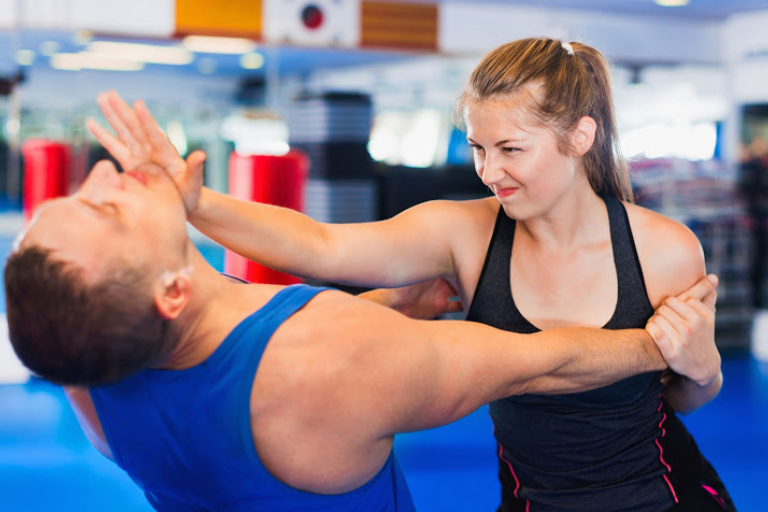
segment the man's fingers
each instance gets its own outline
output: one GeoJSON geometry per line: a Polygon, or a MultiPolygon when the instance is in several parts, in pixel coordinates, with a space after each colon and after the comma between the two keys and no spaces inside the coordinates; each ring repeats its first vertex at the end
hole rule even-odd
{"type": "Polygon", "coordinates": [[[657,310],[659,324],[669,335],[678,337],[686,336],[690,330],[690,321],[696,321],[698,317],[697,313],[685,303],[669,300],[657,310]],[[674,307],[669,304],[674,302],[674,307]]]}
{"type": "Polygon", "coordinates": [[[696,314],[707,319],[713,316],[714,311],[708,306],[704,303],[690,299],[686,303],[688,307],[692,309],[696,314]]]}
{"type": "Polygon", "coordinates": [[[669,341],[666,336],[664,332],[658,324],[657,321],[659,317],[655,315],[651,317],[646,325],[646,330],[651,336],[656,344],[662,349],[662,344],[668,344],[669,341]]]}
{"type": "Polygon", "coordinates": [[[701,279],[690,288],[677,297],[683,300],[689,298],[693,298],[700,301],[710,293],[715,290],[718,282],[717,276],[713,274],[709,274],[701,279]]]}
{"type": "Polygon", "coordinates": [[[679,334],[675,327],[664,317],[659,315],[655,317],[653,324],[661,330],[661,333],[658,339],[655,335],[654,337],[665,359],[669,361],[669,357],[675,356],[678,351],[679,344],[679,334]]]}
{"type": "Polygon", "coordinates": [[[714,313],[716,309],[717,294],[717,290],[715,290],[709,294],[701,301],[706,308],[711,312],[714,313]]]}
{"type": "Polygon", "coordinates": [[[456,302],[450,301],[452,302],[448,302],[447,307],[446,307],[444,312],[447,313],[452,313],[459,312],[463,311],[463,307],[461,302],[456,302]]]}
{"type": "Polygon", "coordinates": [[[690,298],[685,301],[680,300],[676,297],[669,297],[661,307],[665,313],[671,311],[677,316],[673,317],[668,314],[663,315],[675,323],[678,318],[680,322],[685,321],[691,323],[697,321],[702,316],[699,311],[693,308],[691,304],[696,303],[701,304],[700,302],[694,299],[690,298]]]}

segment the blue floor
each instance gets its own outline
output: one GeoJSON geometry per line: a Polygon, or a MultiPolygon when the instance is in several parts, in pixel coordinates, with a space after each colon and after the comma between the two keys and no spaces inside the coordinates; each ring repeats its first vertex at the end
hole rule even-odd
{"type": "MultiPolygon", "coordinates": [[[[140,492],[125,475],[90,446],[83,435],[59,388],[38,380],[23,385],[0,385],[0,512],[151,512],[140,492]]],[[[720,473],[741,512],[763,512],[768,510],[763,486],[768,480],[768,363],[760,363],[745,355],[725,354],[723,362],[724,388],[716,400],[684,419],[703,451],[720,473]]],[[[420,512],[443,512],[494,511],[499,501],[491,423],[485,406],[457,423],[430,431],[398,436],[395,446],[420,512]]],[[[205,254],[218,269],[222,264],[222,254],[213,249],[205,254]]],[[[0,244],[0,257],[7,251],[8,244],[0,244]]],[[[0,293],[0,312],[5,308],[0,293]]]]}

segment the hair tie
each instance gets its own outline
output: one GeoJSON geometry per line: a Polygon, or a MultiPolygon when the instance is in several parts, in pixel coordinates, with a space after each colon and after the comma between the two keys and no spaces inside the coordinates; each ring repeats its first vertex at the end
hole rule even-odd
{"type": "Polygon", "coordinates": [[[566,51],[568,55],[575,55],[575,52],[571,44],[566,42],[561,42],[561,44],[562,48],[566,51]]]}

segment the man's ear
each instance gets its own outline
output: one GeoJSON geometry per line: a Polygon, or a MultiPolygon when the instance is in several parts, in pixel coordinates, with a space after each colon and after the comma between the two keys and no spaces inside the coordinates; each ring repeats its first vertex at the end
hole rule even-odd
{"type": "Polygon", "coordinates": [[[179,316],[189,302],[191,295],[191,277],[186,272],[180,272],[173,274],[164,274],[157,285],[154,295],[154,302],[157,309],[162,317],[169,320],[174,320],[179,316]]]}
{"type": "Polygon", "coordinates": [[[594,143],[596,128],[596,123],[592,117],[588,116],[582,116],[578,121],[571,134],[571,142],[576,156],[582,156],[587,153],[594,143]]]}

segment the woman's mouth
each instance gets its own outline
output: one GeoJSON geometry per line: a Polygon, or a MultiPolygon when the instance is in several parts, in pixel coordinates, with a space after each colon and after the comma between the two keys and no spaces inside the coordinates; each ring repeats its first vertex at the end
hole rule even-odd
{"type": "Polygon", "coordinates": [[[506,198],[511,196],[515,194],[519,189],[518,187],[508,187],[504,188],[496,188],[495,191],[496,196],[500,199],[506,198]]]}

